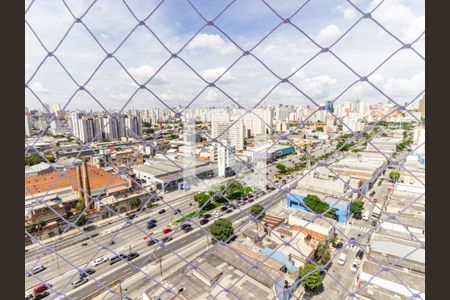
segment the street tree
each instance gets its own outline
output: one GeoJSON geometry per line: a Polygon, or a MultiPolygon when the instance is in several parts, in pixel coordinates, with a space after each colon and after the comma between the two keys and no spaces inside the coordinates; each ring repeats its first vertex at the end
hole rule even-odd
{"type": "Polygon", "coordinates": [[[302,279],[301,283],[305,288],[307,290],[313,290],[321,286],[323,278],[320,272],[320,270],[316,269],[315,271],[316,267],[314,264],[310,263],[306,263],[303,267],[299,269],[299,275],[302,279]]]}
{"type": "Polygon", "coordinates": [[[351,208],[350,210],[353,215],[357,215],[358,216],[362,215],[362,211],[364,204],[364,202],[362,201],[355,201],[351,203],[351,208]]]}
{"type": "Polygon", "coordinates": [[[276,165],[276,167],[280,173],[286,173],[287,169],[286,171],[286,166],[283,164],[280,163],[276,165]]]}
{"type": "Polygon", "coordinates": [[[207,193],[203,192],[202,193],[196,194],[194,197],[194,202],[195,200],[198,204],[198,207],[203,209],[208,210],[214,208],[214,203],[213,205],[211,196],[207,193]],[[209,199],[211,198],[211,200],[209,199]]]}
{"type": "Polygon", "coordinates": [[[141,204],[141,200],[139,199],[135,199],[131,201],[130,205],[132,209],[135,209],[140,208],[141,204]]]}
{"type": "Polygon", "coordinates": [[[76,220],[76,225],[78,226],[82,226],[86,224],[87,223],[87,219],[85,215],[86,214],[81,214],[77,221],[76,220]]]}
{"type": "Polygon", "coordinates": [[[396,171],[393,171],[389,173],[389,177],[392,182],[397,182],[397,181],[400,177],[400,173],[396,171]]]}
{"type": "Polygon", "coordinates": [[[264,207],[259,204],[256,204],[252,206],[250,213],[253,216],[259,219],[261,219],[265,216],[264,207]]]}
{"type": "Polygon", "coordinates": [[[321,243],[316,250],[315,255],[315,262],[321,265],[325,265],[330,259],[331,255],[329,244],[330,243],[321,243]]]}
{"type": "Polygon", "coordinates": [[[329,204],[324,201],[321,201],[319,197],[315,195],[309,194],[303,199],[304,204],[309,208],[309,209],[318,214],[321,214],[325,212],[325,216],[333,219],[338,220],[338,218],[335,207],[330,209],[330,208],[329,204]]]}
{"type": "MultiPolygon", "coordinates": [[[[226,241],[234,234],[234,230],[232,224],[229,220],[225,219],[218,219],[211,225],[209,229],[211,234],[215,237],[215,239],[222,241],[226,241]]],[[[213,239],[213,243],[214,245],[217,241],[213,239]]]]}

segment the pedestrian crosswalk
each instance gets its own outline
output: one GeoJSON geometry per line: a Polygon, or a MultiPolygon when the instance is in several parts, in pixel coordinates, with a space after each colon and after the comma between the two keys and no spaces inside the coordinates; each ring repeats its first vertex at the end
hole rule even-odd
{"type": "Polygon", "coordinates": [[[363,226],[353,225],[352,223],[351,228],[351,229],[364,233],[368,232],[372,232],[374,230],[373,226],[372,228],[365,227],[363,226]]]}

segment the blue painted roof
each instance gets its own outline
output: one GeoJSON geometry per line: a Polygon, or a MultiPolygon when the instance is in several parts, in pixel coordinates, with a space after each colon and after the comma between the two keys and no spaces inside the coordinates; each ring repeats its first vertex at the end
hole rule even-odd
{"type": "Polygon", "coordinates": [[[280,251],[275,251],[267,247],[260,249],[261,253],[274,259],[280,262],[285,265],[288,271],[293,272],[298,272],[298,268],[294,266],[294,265],[290,260],[289,262],[289,258],[287,255],[280,251]]]}

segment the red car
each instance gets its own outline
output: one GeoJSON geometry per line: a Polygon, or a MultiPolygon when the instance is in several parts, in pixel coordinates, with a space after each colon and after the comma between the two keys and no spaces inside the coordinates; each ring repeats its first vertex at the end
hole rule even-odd
{"type": "Polygon", "coordinates": [[[168,228],[164,228],[163,230],[163,234],[166,234],[172,231],[172,229],[168,228]]]}
{"type": "Polygon", "coordinates": [[[34,295],[36,295],[44,291],[45,291],[51,287],[52,285],[44,283],[45,284],[40,284],[39,286],[35,287],[33,291],[34,295]]]}

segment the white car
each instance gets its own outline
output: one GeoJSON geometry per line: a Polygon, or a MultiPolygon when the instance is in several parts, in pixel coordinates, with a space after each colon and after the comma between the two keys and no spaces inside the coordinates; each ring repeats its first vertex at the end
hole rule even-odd
{"type": "Polygon", "coordinates": [[[341,253],[338,259],[338,264],[342,266],[343,265],[345,264],[347,255],[345,253],[341,253]]]}
{"type": "Polygon", "coordinates": [[[75,280],[76,281],[71,282],[71,286],[72,285],[74,289],[86,283],[87,281],[88,283],[88,279],[86,278],[79,278],[75,280]]]}
{"type": "Polygon", "coordinates": [[[101,257],[99,258],[98,258],[92,261],[91,265],[94,267],[99,265],[108,261],[109,260],[105,257],[101,257]]]}
{"type": "Polygon", "coordinates": [[[356,272],[358,269],[360,265],[360,260],[356,259],[355,259],[351,267],[351,271],[354,272],[356,272]]]}
{"type": "Polygon", "coordinates": [[[29,292],[26,292],[25,295],[25,299],[28,300],[33,299],[34,295],[33,297],[33,293],[29,292]]]}
{"type": "Polygon", "coordinates": [[[32,268],[34,269],[30,270],[32,271],[28,273],[27,276],[31,276],[32,274],[36,274],[40,272],[41,272],[47,268],[43,265],[39,265],[32,268]]]}

